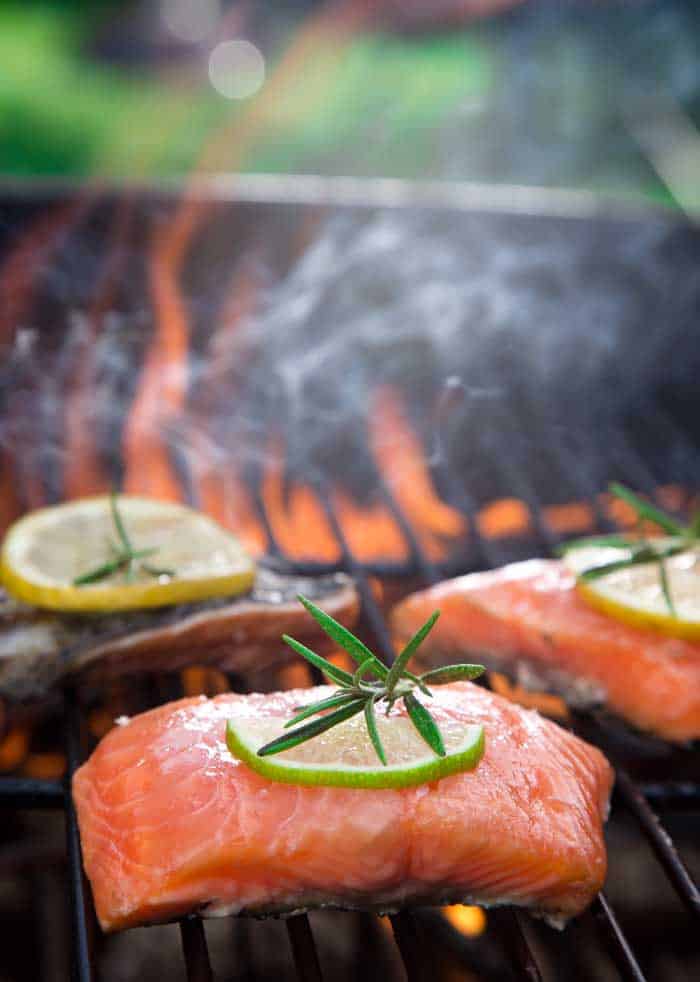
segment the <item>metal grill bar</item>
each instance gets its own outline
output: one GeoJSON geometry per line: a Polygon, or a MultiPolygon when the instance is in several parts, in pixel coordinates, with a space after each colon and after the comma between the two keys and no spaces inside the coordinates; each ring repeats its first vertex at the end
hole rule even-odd
{"type": "Polygon", "coordinates": [[[183,952],[186,968],[188,982],[213,982],[213,977],[203,923],[199,917],[192,917],[181,920],[179,924],[183,952]]]}
{"type": "Polygon", "coordinates": [[[316,947],[307,914],[302,914],[287,918],[285,922],[292,950],[293,958],[299,982],[322,982],[322,976],[316,947]]]}
{"type": "Polygon", "coordinates": [[[601,892],[592,905],[592,911],[601,928],[604,937],[622,978],[628,982],[646,982],[646,978],[639,965],[632,949],[624,934],[614,913],[604,894],[601,892]]]}
{"type": "Polygon", "coordinates": [[[499,937],[503,939],[506,953],[517,976],[529,982],[543,982],[540,970],[527,941],[525,937],[519,912],[511,908],[497,908],[490,911],[490,922],[499,928],[499,937]]]}
{"type": "Polygon", "coordinates": [[[669,835],[662,826],[658,818],[626,772],[619,770],[616,779],[616,788],[628,809],[634,814],[651,845],[654,852],[687,908],[697,921],[700,921],[700,892],[682,862],[669,835]]]}
{"type": "Polygon", "coordinates": [[[39,809],[63,808],[65,791],[63,785],[57,781],[22,778],[5,777],[0,780],[0,807],[39,809]]]}
{"type": "Polygon", "coordinates": [[[410,911],[404,911],[390,916],[394,937],[404,965],[408,982],[424,982],[431,977],[426,961],[425,946],[421,943],[420,930],[416,920],[410,911]]]}
{"type": "Polygon", "coordinates": [[[72,689],[67,689],[64,699],[65,750],[67,762],[64,795],[64,806],[66,817],[66,829],[73,951],[73,976],[76,982],[92,982],[93,977],[86,912],[85,883],[83,878],[81,849],[77,819],[71,795],[71,784],[73,775],[79,764],[80,758],[80,722],[76,692],[72,689]]]}

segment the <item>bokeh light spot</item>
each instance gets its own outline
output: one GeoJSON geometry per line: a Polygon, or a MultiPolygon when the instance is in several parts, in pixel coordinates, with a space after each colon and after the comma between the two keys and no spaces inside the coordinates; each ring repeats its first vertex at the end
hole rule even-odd
{"type": "Polygon", "coordinates": [[[255,94],[263,84],[265,76],[265,64],[263,56],[256,46],[246,40],[231,40],[220,43],[212,50],[209,61],[209,78],[215,89],[223,96],[230,99],[245,99],[255,94]]]}

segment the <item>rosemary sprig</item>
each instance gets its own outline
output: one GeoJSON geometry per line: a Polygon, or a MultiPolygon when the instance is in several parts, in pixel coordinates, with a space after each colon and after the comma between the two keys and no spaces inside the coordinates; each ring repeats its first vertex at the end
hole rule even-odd
{"type": "Polygon", "coordinates": [[[621,534],[582,538],[562,545],[558,550],[561,556],[572,550],[588,547],[602,547],[616,549],[623,553],[620,558],[588,568],[579,575],[582,580],[591,581],[635,565],[654,563],[658,566],[659,584],[670,615],[674,618],[678,615],[671,595],[665,560],[695,547],[700,541],[700,509],[693,515],[688,526],[682,525],[671,516],[637,495],[625,486],[615,482],[609,486],[610,493],[633,508],[640,526],[645,520],[652,523],[668,534],[659,542],[639,536],[621,534]]]}
{"type": "MultiPolygon", "coordinates": [[[[92,584],[102,581],[116,572],[124,572],[128,581],[132,580],[135,572],[134,563],[152,556],[159,551],[157,547],[135,549],[129,537],[118,507],[116,492],[112,492],[110,496],[110,506],[112,518],[119,544],[110,543],[114,555],[113,559],[98,566],[77,577],[72,581],[74,586],[79,586],[92,584]]],[[[175,576],[175,571],[171,569],[161,568],[142,562],[139,567],[155,578],[162,575],[175,576]]]]}
{"type": "Polygon", "coordinates": [[[464,664],[452,665],[417,676],[407,670],[406,665],[434,625],[439,615],[437,610],[411,639],[390,667],[353,634],[305,597],[299,596],[299,600],[324,631],[351,656],[358,666],[354,674],[344,671],[293,638],[284,635],[283,640],[339,687],[332,695],[317,702],[297,708],[296,715],[284,725],[287,732],[257,750],[258,756],[270,756],[292,748],[362,712],[371,742],[382,765],[387,766],[386,755],[377,727],[375,706],[385,701],[387,715],[396,701],[403,700],[408,716],[418,733],[437,756],[446,756],[444,742],[437,723],[425,705],[416,698],[414,688],[431,697],[426,680],[439,684],[464,679],[477,679],[485,670],[482,665],[464,664]],[[296,724],[320,714],[320,718],[290,730],[296,724]],[[372,673],[370,681],[364,677],[372,673]]]}

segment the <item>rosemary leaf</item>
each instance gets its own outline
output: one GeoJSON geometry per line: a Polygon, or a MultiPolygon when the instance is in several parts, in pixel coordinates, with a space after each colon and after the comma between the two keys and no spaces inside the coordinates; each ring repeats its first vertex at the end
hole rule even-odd
{"type": "Polygon", "coordinates": [[[311,716],[315,715],[329,709],[333,709],[350,702],[354,701],[359,697],[354,693],[337,693],[332,696],[325,699],[300,708],[296,715],[290,720],[284,724],[284,728],[287,729],[292,726],[311,716]]]}
{"type": "Polygon", "coordinates": [[[131,554],[133,550],[131,542],[126,532],[117,504],[117,494],[114,490],[110,496],[110,504],[113,521],[121,543],[125,552],[131,554]]]}
{"type": "Polygon", "coordinates": [[[554,551],[556,555],[562,556],[570,551],[579,549],[592,547],[626,549],[634,548],[636,540],[620,535],[609,535],[607,536],[601,536],[585,537],[563,543],[555,547],[554,551]]]}
{"type": "Polygon", "coordinates": [[[443,684],[455,681],[464,680],[472,680],[480,677],[485,671],[485,666],[474,664],[459,663],[440,667],[429,671],[425,673],[420,677],[422,681],[429,681],[433,684],[443,684]]]}
{"type": "Polygon", "coordinates": [[[635,565],[634,558],[630,557],[627,559],[614,561],[589,568],[579,574],[579,578],[583,581],[591,581],[629,567],[631,565],[635,565]]]}
{"type": "Polygon", "coordinates": [[[128,559],[121,557],[120,558],[103,564],[75,578],[71,583],[75,586],[87,585],[98,582],[104,579],[124,567],[128,561],[128,559]]]}
{"type": "Polygon", "coordinates": [[[677,618],[677,613],[671,596],[666,567],[663,557],[658,563],[659,567],[659,575],[662,592],[669,611],[672,617],[677,618]]]}
{"type": "Polygon", "coordinates": [[[393,663],[385,680],[386,694],[390,698],[397,683],[401,677],[409,660],[433,627],[439,616],[440,611],[435,611],[409,641],[393,663]]]}
{"type": "Polygon", "coordinates": [[[663,549],[656,549],[648,544],[644,544],[635,549],[627,558],[592,567],[580,573],[580,579],[584,581],[594,580],[630,566],[639,565],[654,562],[658,562],[684,551],[685,545],[676,545],[663,549]]]}
{"type": "Polygon", "coordinates": [[[256,752],[260,756],[269,756],[294,747],[345,721],[363,710],[366,699],[358,699],[334,712],[294,729],[263,746],[256,752]]]}
{"type": "Polygon", "coordinates": [[[378,731],[374,706],[377,696],[369,698],[365,702],[364,709],[365,721],[370,738],[376,753],[381,763],[387,767],[387,762],[385,753],[381,739],[378,731]]]}
{"type": "Polygon", "coordinates": [[[446,755],[443,739],[437,724],[430,713],[412,693],[408,693],[404,698],[404,704],[416,730],[428,745],[437,755],[442,757],[446,755]]]}
{"type": "Polygon", "coordinates": [[[388,674],[389,670],[365,644],[352,634],[349,630],[302,595],[298,595],[298,599],[328,636],[338,644],[359,664],[366,660],[371,659],[371,669],[377,677],[383,680],[388,674]]]}
{"type": "Polygon", "coordinates": [[[668,515],[650,503],[641,498],[624,485],[614,482],[608,486],[611,493],[631,506],[635,511],[638,517],[652,522],[671,535],[684,535],[687,530],[668,515]]]}
{"type": "Polygon", "coordinates": [[[369,670],[372,664],[373,660],[372,658],[368,658],[359,666],[353,675],[353,681],[354,685],[358,686],[362,679],[363,675],[369,670]]]}
{"type": "Polygon", "coordinates": [[[353,676],[349,673],[333,664],[304,645],[286,634],[282,636],[282,640],[314,666],[318,668],[330,679],[343,687],[351,687],[354,685],[353,676]]]}

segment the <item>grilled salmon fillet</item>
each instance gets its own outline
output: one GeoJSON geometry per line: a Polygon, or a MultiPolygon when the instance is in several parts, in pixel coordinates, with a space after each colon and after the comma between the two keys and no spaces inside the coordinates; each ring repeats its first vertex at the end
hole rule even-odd
{"type": "Polygon", "coordinates": [[[553,723],[468,682],[436,688],[429,707],[438,721],[451,718],[485,725],[486,752],[477,768],[431,784],[399,790],[373,790],[287,785],[266,780],[230,755],[224,740],[228,717],[263,716],[289,720],[294,706],[330,695],[329,686],[279,693],[190,698],[159,707],[112,729],[73,778],[73,788],[85,864],[101,925],[107,931],[173,919],[194,911],[204,915],[284,913],[325,906],[389,912],[405,905],[460,902],[522,905],[560,925],[583,910],[601,887],[607,868],[602,830],[614,773],[600,752],[553,723]]]}
{"type": "Polygon", "coordinates": [[[589,607],[575,589],[575,578],[560,562],[552,560],[530,560],[493,571],[471,574],[450,580],[410,596],[396,606],[392,614],[392,630],[397,640],[409,637],[435,608],[442,612],[438,622],[420,649],[419,657],[429,662],[474,657],[492,667],[516,674],[519,665],[535,668],[534,681],[536,685],[548,684],[574,703],[602,703],[634,726],[671,741],[684,742],[700,738],[700,643],[668,638],[655,631],[628,626],[589,607]]]}
{"type": "Polygon", "coordinates": [[[155,609],[99,614],[62,614],[25,605],[0,591],[0,694],[17,701],[39,699],[66,676],[78,674],[101,680],[147,672],[172,671],[194,664],[205,664],[242,674],[284,664],[292,656],[280,640],[282,633],[291,633],[305,643],[323,649],[329,647],[325,635],[296,599],[301,592],[343,623],[352,626],[358,614],[359,602],[353,581],[343,573],[309,577],[287,574],[260,564],[252,590],[241,595],[155,609]]]}

